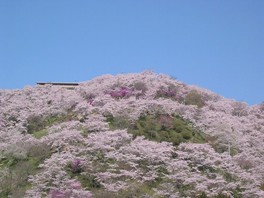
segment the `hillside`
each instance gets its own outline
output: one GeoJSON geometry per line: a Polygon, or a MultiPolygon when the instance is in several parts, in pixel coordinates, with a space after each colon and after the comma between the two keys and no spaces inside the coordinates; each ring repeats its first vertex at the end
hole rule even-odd
{"type": "Polygon", "coordinates": [[[21,90],[0,90],[0,197],[49,197],[53,198],[70,197],[80,198],[143,197],[168,197],[172,198],[183,197],[216,197],[220,198],[235,197],[264,197],[264,104],[249,106],[247,104],[224,98],[207,90],[194,86],[189,86],[166,75],[146,72],[136,74],[105,75],[83,83],[71,90],[50,85],[27,87],[21,90]]]}

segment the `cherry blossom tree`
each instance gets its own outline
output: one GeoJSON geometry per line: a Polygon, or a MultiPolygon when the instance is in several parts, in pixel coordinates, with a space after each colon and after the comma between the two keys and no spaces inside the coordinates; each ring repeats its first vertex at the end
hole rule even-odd
{"type": "MultiPolygon", "coordinates": [[[[163,74],[157,74],[148,71],[136,74],[105,75],[86,82],[82,82],[79,86],[72,90],[50,85],[42,86],[26,87],[21,90],[0,90],[0,196],[27,197],[49,197],[53,198],[62,197],[105,197],[106,195],[114,197],[124,197],[129,196],[140,197],[215,197],[219,196],[232,197],[264,197],[264,154],[263,150],[264,134],[264,111],[263,104],[248,106],[247,104],[224,98],[208,90],[194,86],[190,86],[163,74]],[[107,117],[111,115],[116,118],[125,118],[133,126],[142,115],[178,115],[189,122],[192,126],[206,134],[205,142],[197,144],[189,142],[176,145],[166,141],[160,142],[148,140],[143,136],[132,136],[126,128],[114,130],[110,127],[107,117]],[[25,185],[29,188],[19,188],[25,185]],[[183,99],[188,99],[187,104],[183,99]]],[[[161,119],[164,125],[167,121],[161,119]]]]}

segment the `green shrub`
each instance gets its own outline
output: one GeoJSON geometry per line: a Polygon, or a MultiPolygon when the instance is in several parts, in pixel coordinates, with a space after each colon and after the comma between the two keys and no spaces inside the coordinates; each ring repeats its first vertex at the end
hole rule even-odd
{"type": "Polygon", "coordinates": [[[34,132],[33,133],[32,135],[36,138],[39,139],[47,135],[48,133],[49,132],[45,129],[42,130],[34,132]]]}
{"type": "Polygon", "coordinates": [[[134,89],[139,91],[143,91],[141,92],[144,93],[147,91],[147,87],[145,83],[140,81],[136,82],[135,82],[133,86],[134,89]]]}
{"type": "Polygon", "coordinates": [[[184,99],[186,105],[195,105],[200,108],[204,106],[205,104],[205,103],[201,94],[197,93],[199,92],[195,90],[191,90],[185,97],[185,101],[184,99]]]}
{"type": "Polygon", "coordinates": [[[190,131],[186,130],[185,130],[181,132],[182,136],[185,140],[189,140],[191,138],[192,134],[190,131]]]}
{"type": "Polygon", "coordinates": [[[43,130],[46,126],[47,124],[41,116],[32,116],[27,119],[28,124],[27,125],[27,129],[28,133],[32,134],[33,133],[36,131],[38,131],[43,130]]]}
{"type": "Polygon", "coordinates": [[[8,121],[18,123],[19,122],[17,118],[14,116],[10,116],[8,119],[8,121]]]}
{"type": "Polygon", "coordinates": [[[122,129],[129,128],[130,126],[130,121],[124,116],[119,116],[115,117],[111,114],[106,116],[107,118],[107,120],[105,120],[109,123],[110,127],[110,128],[115,129],[122,129]]]}
{"type": "Polygon", "coordinates": [[[89,175],[83,175],[79,174],[78,176],[78,180],[79,180],[82,186],[83,187],[88,189],[91,190],[95,188],[100,188],[102,187],[99,181],[97,181],[95,176],[91,175],[87,174],[89,175]]]}
{"type": "Polygon", "coordinates": [[[86,188],[92,191],[96,190],[97,189],[102,187],[100,183],[96,178],[94,175],[87,173],[83,172],[83,167],[77,167],[77,170],[74,166],[74,164],[69,164],[66,168],[66,170],[71,177],[73,178],[77,178],[80,182],[83,188],[86,188]]]}

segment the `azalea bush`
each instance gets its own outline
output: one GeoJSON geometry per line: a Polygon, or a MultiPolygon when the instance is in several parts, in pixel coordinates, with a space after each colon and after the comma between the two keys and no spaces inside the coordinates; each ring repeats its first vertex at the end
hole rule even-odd
{"type": "Polygon", "coordinates": [[[163,87],[163,86],[158,89],[160,90],[157,90],[156,97],[159,98],[159,97],[172,98],[176,97],[177,89],[175,86],[171,85],[167,87],[163,87]]]}
{"type": "Polygon", "coordinates": [[[132,94],[132,90],[130,88],[126,87],[120,87],[118,88],[117,88],[114,90],[106,92],[108,94],[112,97],[116,99],[127,98],[131,96],[132,94]]]}
{"type": "Polygon", "coordinates": [[[138,98],[145,95],[145,94],[148,89],[145,83],[140,81],[138,81],[129,86],[115,86],[110,90],[105,91],[105,93],[110,95],[113,98],[117,99],[128,98],[132,96],[136,96],[134,97],[138,98]]]}

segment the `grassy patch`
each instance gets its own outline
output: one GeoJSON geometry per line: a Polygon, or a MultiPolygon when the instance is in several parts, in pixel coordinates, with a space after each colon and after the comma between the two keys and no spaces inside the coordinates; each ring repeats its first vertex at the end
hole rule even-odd
{"type": "Polygon", "coordinates": [[[145,115],[140,117],[135,123],[131,123],[126,117],[118,117],[108,116],[107,120],[111,129],[122,129],[127,128],[129,133],[133,134],[134,137],[139,136],[144,136],[148,139],[160,142],[164,141],[171,142],[175,145],[179,145],[181,142],[204,143],[206,139],[205,138],[205,134],[200,131],[194,127],[192,123],[188,121],[177,115],[173,115],[173,116],[165,114],[158,114],[154,115],[145,115]]]}

